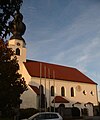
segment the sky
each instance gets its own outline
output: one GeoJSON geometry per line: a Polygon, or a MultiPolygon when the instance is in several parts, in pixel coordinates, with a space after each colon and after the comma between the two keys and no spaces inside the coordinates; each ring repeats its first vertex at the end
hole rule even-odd
{"type": "Polygon", "coordinates": [[[89,77],[95,82],[98,84],[98,93],[100,93],[100,40],[100,0],[22,0],[24,1],[21,8],[21,14],[22,12],[24,18],[24,22],[26,25],[26,31],[23,37],[25,39],[27,46],[27,59],[35,60],[45,62],[62,65],[76,68],[89,77]]]}

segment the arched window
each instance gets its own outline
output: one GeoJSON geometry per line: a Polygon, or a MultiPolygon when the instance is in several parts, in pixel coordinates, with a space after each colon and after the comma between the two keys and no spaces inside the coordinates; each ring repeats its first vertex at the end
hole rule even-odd
{"type": "Polygon", "coordinates": [[[92,91],[90,92],[92,96],[94,96],[94,92],[92,91]]]}
{"type": "Polygon", "coordinates": [[[61,87],[61,96],[65,96],[65,91],[64,87],[61,87]]]}
{"type": "Polygon", "coordinates": [[[43,85],[40,85],[39,87],[39,91],[41,92],[42,95],[44,92],[43,85]]]}
{"type": "Polygon", "coordinates": [[[71,87],[71,97],[74,97],[74,89],[75,88],[71,87]]]}
{"type": "Polygon", "coordinates": [[[19,55],[20,57],[20,49],[18,47],[16,50],[16,55],[19,55]]]}
{"type": "Polygon", "coordinates": [[[40,93],[39,98],[39,108],[45,108],[46,97],[44,93],[44,89],[43,85],[40,85],[39,88],[40,93]]]}
{"type": "Polygon", "coordinates": [[[54,96],[54,86],[51,86],[51,96],[54,96]]]}
{"type": "Polygon", "coordinates": [[[84,90],[83,93],[85,96],[87,94],[86,90],[84,90]]]}

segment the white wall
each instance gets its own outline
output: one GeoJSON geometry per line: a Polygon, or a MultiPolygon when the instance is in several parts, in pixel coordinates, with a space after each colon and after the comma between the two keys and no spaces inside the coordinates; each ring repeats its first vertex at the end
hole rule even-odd
{"type": "MultiPolygon", "coordinates": [[[[94,104],[94,105],[98,105],[97,97],[96,86],[95,84],[91,84],[83,83],[75,82],[65,81],[59,80],[55,80],[55,95],[58,96],[60,95],[61,97],[61,87],[64,86],[65,90],[65,98],[71,102],[73,103],[78,102],[82,103],[86,103],[90,102],[94,104]],[[71,87],[73,87],[75,91],[75,96],[73,97],[71,97],[71,90],[70,92],[71,87]],[[81,90],[79,91],[77,90],[77,86],[81,86],[81,90]],[[86,95],[83,94],[84,89],[86,91],[86,95]],[[91,95],[91,90],[94,94],[95,95],[91,95]]],[[[29,84],[30,84],[34,85],[38,87],[40,83],[40,79],[39,78],[35,78],[34,76],[29,84]]],[[[46,79],[46,94],[47,98],[49,98],[49,81],[50,80],[46,79]]],[[[41,82],[44,87],[45,87],[45,79],[43,78],[42,78],[41,82]]],[[[50,86],[54,85],[54,82],[51,78],[50,82],[50,86]]]]}
{"type": "Polygon", "coordinates": [[[22,101],[22,105],[21,103],[20,108],[37,108],[37,96],[35,92],[28,86],[28,90],[23,93],[21,97],[22,101]]]}
{"type": "Polygon", "coordinates": [[[15,52],[17,47],[18,48],[20,49],[20,56],[17,56],[17,57],[20,63],[21,62],[26,62],[26,50],[25,43],[21,40],[13,39],[8,41],[9,48],[12,48],[15,52]],[[19,42],[20,45],[18,45],[19,42]]]}

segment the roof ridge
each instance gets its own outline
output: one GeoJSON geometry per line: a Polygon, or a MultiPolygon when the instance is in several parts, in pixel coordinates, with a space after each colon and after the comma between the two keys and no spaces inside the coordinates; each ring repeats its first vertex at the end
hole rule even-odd
{"type": "Polygon", "coordinates": [[[75,67],[71,67],[63,65],[60,64],[47,62],[43,61],[31,60],[27,59],[26,62],[37,62],[46,64],[59,66],[67,68],[66,67],[68,68],[75,69],[77,69],[75,67]]]}
{"type": "MultiPolygon", "coordinates": [[[[51,63],[43,62],[43,61],[27,60],[28,61],[24,62],[24,64],[27,70],[30,75],[30,76],[34,77],[32,76],[39,77],[40,75],[40,63],[44,64],[41,66],[43,66],[42,69],[42,77],[46,77],[44,75],[44,68],[46,65],[46,70],[48,71],[50,69],[50,78],[53,78],[53,71],[55,71],[55,79],[68,81],[79,82],[84,83],[97,84],[97,83],[93,81],[93,80],[83,73],[76,68],[72,67],[65,66],[51,63]]],[[[46,76],[48,76],[48,72],[46,74],[46,76]]]]}

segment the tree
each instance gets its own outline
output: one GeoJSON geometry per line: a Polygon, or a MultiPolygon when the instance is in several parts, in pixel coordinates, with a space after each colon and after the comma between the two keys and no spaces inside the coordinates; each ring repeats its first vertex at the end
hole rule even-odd
{"type": "Polygon", "coordinates": [[[21,101],[20,97],[22,93],[26,90],[27,90],[27,86],[24,79],[18,72],[19,69],[19,65],[17,61],[16,57],[14,57],[14,53],[11,48],[8,48],[7,42],[4,42],[1,38],[0,43],[0,107],[1,111],[10,109],[18,107],[22,101],[21,101]]]}
{"type": "Polygon", "coordinates": [[[0,0],[0,111],[12,110],[14,108],[18,107],[22,101],[20,98],[21,94],[26,90],[27,90],[27,86],[24,79],[21,74],[18,73],[19,67],[19,65],[17,59],[14,55],[14,50],[13,52],[11,48],[8,48],[8,44],[7,41],[4,40],[9,33],[10,35],[10,22],[13,17],[14,19],[15,14],[19,12],[20,8],[20,7],[22,4],[22,0],[0,0]]]}
{"type": "Polygon", "coordinates": [[[23,0],[0,0],[0,37],[3,38],[5,37],[6,39],[7,34],[10,34],[9,23],[12,17],[13,18],[14,18],[15,13],[19,11],[22,4],[23,0]]]}

